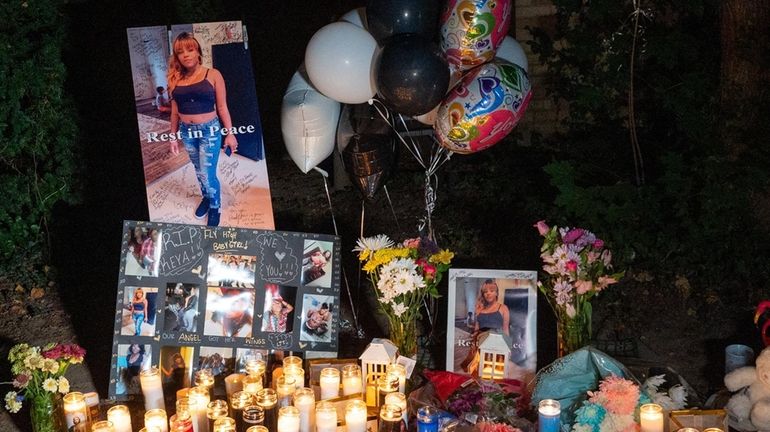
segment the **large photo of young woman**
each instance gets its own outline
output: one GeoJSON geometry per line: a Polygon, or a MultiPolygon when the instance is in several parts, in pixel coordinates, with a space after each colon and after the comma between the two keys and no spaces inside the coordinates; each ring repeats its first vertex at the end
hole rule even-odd
{"type": "Polygon", "coordinates": [[[180,25],[131,28],[127,29],[138,125],[150,219],[155,222],[168,222],[251,228],[274,229],[270,192],[250,53],[240,21],[180,25]]]}

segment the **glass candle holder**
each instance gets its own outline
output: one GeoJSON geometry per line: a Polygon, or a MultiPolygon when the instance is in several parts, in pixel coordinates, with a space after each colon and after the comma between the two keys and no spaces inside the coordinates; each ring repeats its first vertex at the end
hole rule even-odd
{"type": "Polygon", "coordinates": [[[269,431],[265,426],[261,425],[256,425],[258,426],[252,426],[247,429],[246,428],[246,432],[269,432],[269,431]]]}
{"type": "Polygon", "coordinates": [[[293,395],[293,405],[299,410],[300,416],[300,432],[313,432],[315,427],[315,405],[315,394],[312,388],[303,387],[295,391],[293,395]]]}
{"type": "Polygon", "coordinates": [[[182,398],[186,398],[189,391],[189,387],[184,387],[186,388],[182,388],[176,391],[176,400],[178,400],[182,398]]]}
{"type": "MultiPolygon", "coordinates": [[[[316,432],[335,432],[337,428],[337,412],[336,408],[331,402],[321,401],[316,404],[315,412],[316,424],[316,432]]],[[[301,429],[301,432],[306,432],[301,429]]]]}
{"type": "Polygon", "coordinates": [[[397,392],[398,390],[398,379],[396,375],[391,375],[385,374],[380,377],[377,383],[378,393],[377,406],[380,406],[384,404],[385,397],[390,393],[397,392]]]}
{"type": "Polygon", "coordinates": [[[703,430],[703,432],[725,432],[720,428],[714,427],[710,427],[703,430]]]}
{"type": "Polygon", "coordinates": [[[339,397],[340,383],[340,371],[335,368],[322,368],[320,375],[320,379],[321,399],[323,400],[335,398],[339,397]]]}
{"type": "Polygon", "coordinates": [[[252,358],[246,361],[245,368],[246,373],[251,376],[258,376],[260,377],[264,375],[266,371],[266,362],[261,359],[252,358]]]}
{"type": "Polygon", "coordinates": [[[385,373],[387,375],[391,374],[396,376],[398,380],[398,391],[405,394],[406,392],[406,380],[407,374],[406,367],[401,364],[393,363],[387,365],[385,373]]]}
{"type": "Polygon", "coordinates": [[[249,375],[243,378],[242,383],[243,391],[256,395],[263,387],[262,377],[257,375],[249,375]]]}
{"type": "Polygon", "coordinates": [[[299,432],[300,428],[300,417],[299,410],[293,406],[280,407],[279,411],[276,430],[282,432],[299,432]]]}
{"type": "Polygon", "coordinates": [[[238,373],[234,373],[227,376],[224,380],[227,398],[227,400],[235,393],[243,390],[243,380],[245,377],[245,375],[238,373]]]}
{"type": "Polygon", "coordinates": [[[282,364],[283,368],[290,367],[295,367],[302,368],[303,366],[303,361],[301,357],[295,356],[287,356],[283,358],[282,364]]]}
{"type": "Polygon", "coordinates": [[[344,365],[341,371],[342,379],[342,386],[343,396],[362,393],[363,389],[362,382],[362,375],[360,366],[356,364],[344,365]]]}
{"type": "Polygon", "coordinates": [[[278,400],[278,408],[291,405],[292,397],[293,394],[296,389],[296,385],[294,376],[281,375],[276,381],[275,385],[275,389],[278,400]]]}
{"type": "Polygon", "coordinates": [[[170,427],[170,432],[190,432],[194,430],[192,417],[190,416],[189,412],[183,411],[175,414],[169,419],[170,427]]]}
{"type": "Polygon", "coordinates": [[[63,410],[65,415],[66,425],[68,429],[76,425],[82,425],[87,423],[87,406],[85,400],[84,394],[80,392],[70,392],[63,397],[63,410]]]}
{"type": "Polygon", "coordinates": [[[400,432],[402,419],[403,414],[401,408],[395,405],[383,404],[380,410],[378,432],[400,432]]]}
{"type": "Polygon", "coordinates": [[[175,405],[175,412],[177,413],[184,412],[189,413],[190,411],[190,407],[189,398],[186,396],[176,400],[175,405]]]}
{"type": "Polygon", "coordinates": [[[417,432],[438,432],[439,428],[438,420],[439,418],[439,410],[431,406],[423,406],[417,410],[417,432]]]}
{"type": "Polygon", "coordinates": [[[230,406],[229,417],[236,420],[238,423],[242,423],[242,419],[243,411],[247,406],[253,405],[255,400],[255,396],[250,393],[243,391],[237,392],[230,398],[230,406]]]}
{"type": "Polygon", "coordinates": [[[283,367],[283,377],[292,377],[295,381],[295,388],[298,389],[304,387],[304,369],[297,366],[292,365],[283,367]]]}
{"type": "Polygon", "coordinates": [[[140,372],[140,383],[142,391],[144,397],[145,409],[147,411],[154,409],[164,409],[165,405],[161,377],[160,372],[157,367],[154,366],[149,369],[144,370],[140,372]]]}
{"type": "Polygon", "coordinates": [[[542,399],[538,405],[538,428],[539,432],[559,432],[560,428],[560,405],[559,401],[552,399],[542,399]]]}
{"type": "Polygon", "coordinates": [[[402,413],[402,418],[405,424],[409,424],[408,423],[407,400],[406,395],[400,392],[393,392],[386,395],[384,400],[384,404],[389,405],[393,405],[397,406],[401,409],[402,413]]]}
{"type": "Polygon", "coordinates": [[[204,431],[208,429],[208,419],[207,414],[208,404],[210,401],[210,387],[199,385],[190,389],[188,393],[189,411],[195,431],[204,431]]]}
{"type": "Polygon", "coordinates": [[[345,421],[347,429],[347,432],[366,432],[367,414],[367,406],[365,402],[361,400],[352,400],[346,404],[345,411],[345,421]]]}
{"type": "Polygon", "coordinates": [[[228,416],[229,408],[228,403],[223,400],[215,400],[208,403],[207,408],[207,415],[209,430],[213,430],[213,424],[216,419],[228,416]]]}
{"type": "Polygon", "coordinates": [[[265,388],[258,393],[256,399],[256,404],[263,408],[264,412],[264,426],[268,427],[268,430],[275,431],[277,426],[277,396],[275,390],[269,388],[265,388]]]}
{"type": "Polygon", "coordinates": [[[241,420],[243,426],[238,428],[241,430],[252,426],[259,425],[264,425],[265,415],[264,410],[261,406],[257,405],[251,405],[244,408],[241,420]]]}
{"type": "Polygon", "coordinates": [[[214,375],[211,369],[205,368],[195,372],[193,381],[194,387],[202,387],[206,389],[209,394],[210,399],[213,398],[213,388],[215,381],[214,375]]]}
{"type": "Polygon", "coordinates": [[[112,422],[107,420],[99,421],[92,424],[91,428],[91,432],[115,432],[114,426],[112,422]]]}
{"type": "Polygon", "coordinates": [[[640,432],[663,432],[664,428],[664,418],[662,406],[652,403],[644,404],[640,406],[639,416],[640,420],[640,432]]]}
{"type": "Polygon", "coordinates": [[[160,432],[168,432],[168,420],[166,412],[164,409],[152,409],[145,412],[144,418],[145,426],[148,430],[150,427],[154,427],[160,430],[160,432]]]}
{"type": "Polygon", "coordinates": [[[132,432],[131,415],[127,405],[116,405],[111,407],[107,411],[107,420],[113,423],[113,426],[116,432],[132,432]]]}
{"type": "Polygon", "coordinates": [[[237,432],[235,420],[231,418],[227,417],[223,417],[217,419],[214,423],[213,430],[210,432],[237,432]]]}

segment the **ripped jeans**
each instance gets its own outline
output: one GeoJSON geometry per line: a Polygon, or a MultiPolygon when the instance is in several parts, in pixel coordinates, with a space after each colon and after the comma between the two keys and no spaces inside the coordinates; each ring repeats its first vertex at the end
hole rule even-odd
{"type": "Polygon", "coordinates": [[[222,136],[218,131],[220,127],[220,120],[216,117],[209,121],[199,124],[191,124],[180,122],[181,139],[192,163],[195,167],[196,175],[200,185],[202,196],[209,199],[209,208],[216,209],[220,208],[221,202],[221,196],[220,183],[217,176],[217,167],[222,141],[222,136]],[[211,134],[211,128],[215,130],[211,134]]]}
{"type": "Polygon", "coordinates": [[[135,326],[135,335],[137,336],[141,335],[141,328],[144,321],[145,316],[144,312],[133,312],[132,318],[133,318],[135,326]]]}

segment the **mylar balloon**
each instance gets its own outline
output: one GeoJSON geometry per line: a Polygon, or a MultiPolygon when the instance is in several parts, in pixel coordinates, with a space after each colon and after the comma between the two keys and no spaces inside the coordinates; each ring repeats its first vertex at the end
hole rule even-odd
{"type": "Polygon", "coordinates": [[[441,145],[450,150],[459,153],[471,153],[485,149],[495,144],[511,132],[522,116],[531,98],[531,86],[526,72],[519,66],[500,60],[495,61],[471,70],[451,92],[440,106],[434,127],[436,135],[441,145]]]}
{"type": "Polygon", "coordinates": [[[376,71],[378,93],[383,103],[396,112],[411,116],[415,116],[429,112],[443,99],[447,91],[450,77],[448,65],[441,52],[435,44],[427,39],[415,34],[402,34],[391,37],[382,49],[376,71]]]}
{"type": "Polygon", "coordinates": [[[431,39],[437,31],[440,8],[438,0],[368,0],[366,4],[366,13],[368,29],[381,46],[387,38],[398,34],[413,33],[422,35],[431,39]]]}
{"type": "Polygon", "coordinates": [[[281,117],[281,128],[284,141],[289,155],[302,172],[305,174],[333,153],[337,126],[341,109],[340,103],[323,95],[310,85],[306,78],[304,68],[300,68],[292,77],[283,99],[281,117]]]}
{"type": "Polygon", "coordinates": [[[511,36],[506,36],[503,41],[497,49],[495,57],[509,62],[519,66],[526,71],[528,71],[528,60],[525,52],[522,46],[511,36]]]}
{"type": "Polygon", "coordinates": [[[393,133],[393,129],[388,121],[384,119],[377,111],[374,105],[366,103],[362,104],[344,104],[341,111],[336,135],[337,147],[341,154],[348,145],[354,135],[382,135],[391,138],[393,133]]]}
{"type": "Polygon", "coordinates": [[[342,154],[344,165],[352,182],[358,187],[364,198],[372,201],[376,193],[384,184],[392,172],[395,161],[395,156],[392,139],[384,135],[354,135],[342,154]]]}
{"type": "Polygon", "coordinates": [[[449,63],[454,69],[467,70],[492,60],[496,49],[502,41],[507,33],[510,26],[512,0],[448,0],[447,7],[441,19],[441,47],[445,54],[449,63]]]}
{"type": "Polygon", "coordinates": [[[366,22],[366,12],[364,7],[360,7],[355,9],[351,10],[340,17],[339,21],[345,21],[353,24],[364,29],[367,29],[366,22]]]}
{"type": "Polygon", "coordinates": [[[377,48],[377,44],[373,37],[364,29],[348,22],[340,21],[325,26],[316,32],[307,45],[305,55],[305,65],[311,82],[321,93],[339,102],[356,104],[365,102],[373,97],[376,92],[372,71],[373,61],[377,48]]]}

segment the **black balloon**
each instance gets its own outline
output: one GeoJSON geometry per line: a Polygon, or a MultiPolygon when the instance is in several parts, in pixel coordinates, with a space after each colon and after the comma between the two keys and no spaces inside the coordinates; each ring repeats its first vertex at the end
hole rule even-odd
{"type": "Polygon", "coordinates": [[[448,89],[450,74],[448,64],[438,45],[418,35],[410,34],[404,34],[391,37],[382,50],[376,70],[378,92],[383,102],[386,106],[399,113],[411,116],[417,116],[431,111],[445,96],[448,89]]]}
{"type": "Polygon", "coordinates": [[[385,183],[392,173],[395,163],[394,143],[390,135],[361,135],[357,134],[352,137],[342,153],[344,166],[351,180],[367,200],[373,200],[376,193],[385,183]]]}
{"type": "Polygon", "coordinates": [[[395,35],[407,33],[417,33],[431,39],[437,33],[440,11],[439,0],[368,0],[365,6],[368,30],[381,46],[387,38],[395,35]]]}

